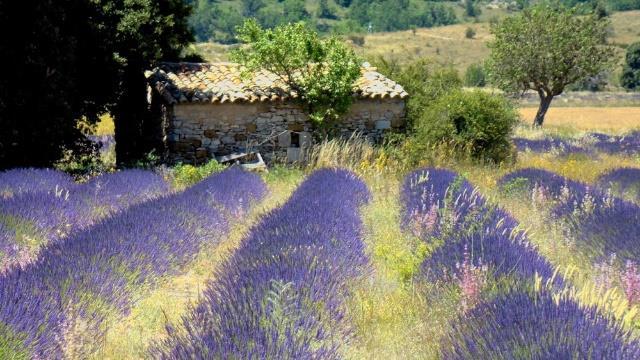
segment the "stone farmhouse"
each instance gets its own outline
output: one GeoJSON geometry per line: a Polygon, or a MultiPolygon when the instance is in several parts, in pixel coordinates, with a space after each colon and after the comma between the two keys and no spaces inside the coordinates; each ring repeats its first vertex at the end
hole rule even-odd
{"type": "MultiPolygon", "coordinates": [[[[239,152],[259,151],[267,162],[275,159],[293,161],[298,161],[312,143],[312,124],[301,108],[295,102],[295,96],[275,74],[265,71],[261,71],[250,76],[241,77],[242,67],[234,63],[161,63],[154,69],[145,73],[148,83],[148,100],[153,117],[157,143],[161,144],[164,157],[166,162],[201,163],[213,158],[239,152]]],[[[405,99],[408,95],[400,85],[387,78],[365,63],[354,88],[355,100],[349,112],[341,121],[339,127],[341,136],[347,137],[357,133],[373,142],[379,141],[386,130],[404,128],[405,99]]]]}

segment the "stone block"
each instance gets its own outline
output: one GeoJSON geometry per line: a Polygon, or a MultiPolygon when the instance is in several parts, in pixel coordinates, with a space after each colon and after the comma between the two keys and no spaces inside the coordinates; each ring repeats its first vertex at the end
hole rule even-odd
{"type": "Polygon", "coordinates": [[[367,121],[365,124],[366,129],[369,130],[373,130],[375,127],[375,123],[372,121],[367,121]]]}
{"type": "Polygon", "coordinates": [[[285,132],[278,135],[278,146],[282,148],[288,148],[291,144],[291,135],[289,132],[285,132]]]}
{"type": "Polygon", "coordinates": [[[207,129],[205,130],[204,131],[204,136],[211,139],[214,138],[216,138],[218,136],[216,131],[213,129],[207,129]]]}
{"type": "Polygon", "coordinates": [[[302,159],[302,152],[300,148],[296,148],[289,147],[287,150],[286,159],[288,163],[300,162],[302,159]]]}
{"type": "Polygon", "coordinates": [[[288,129],[289,131],[300,132],[304,131],[304,124],[300,123],[290,123],[292,124],[288,124],[288,129]]]}
{"type": "Polygon", "coordinates": [[[202,141],[198,138],[189,138],[188,141],[191,142],[192,145],[197,148],[202,146],[202,141]]]}
{"type": "Polygon", "coordinates": [[[300,132],[299,137],[300,147],[304,149],[308,149],[312,146],[313,140],[311,134],[308,132],[300,132]]]}
{"type": "Polygon", "coordinates": [[[195,151],[195,157],[198,159],[203,159],[208,157],[208,152],[206,148],[197,148],[195,151]]]}
{"type": "Polygon", "coordinates": [[[240,133],[236,133],[234,136],[235,141],[241,142],[239,141],[245,141],[247,140],[247,136],[244,134],[240,133]]]}
{"type": "Polygon", "coordinates": [[[246,124],[246,131],[249,133],[255,133],[257,130],[257,125],[254,123],[248,123],[250,124],[246,124]]]}
{"type": "Polygon", "coordinates": [[[391,121],[387,120],[378,120],[377,122],[376,120],[375,126],[376,130],[382,130],[391,128],[391,121]]]}
{"type": "Polygon", "coordinates": [[[234,144],[236,142],[234,138],[235,137],[229,136],[224,136],[221,140],[223,144],[234,144]]]}
{"type": "Polygon", "coordinates": [[[401,117],[397,116],[391,119],[391,126],[394,128],[399,128],[403,126],[404,124],[404,119],[401,117]]]}

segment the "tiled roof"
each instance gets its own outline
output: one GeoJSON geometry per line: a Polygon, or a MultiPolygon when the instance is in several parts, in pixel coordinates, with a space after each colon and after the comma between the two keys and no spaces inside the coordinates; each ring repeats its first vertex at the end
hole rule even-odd
{"type": "MultiPolygon", "coordinates": [[[[235,63],[161,63],[154,69],[145,73],[151,87],[157,91],[169,103],[202,102],[219,103],[280,101],[296,97],[295,93],[290,92],[285,84],[274,74],[264,70],[256,73],[249,79],[241,79],[242,67],[235,63]]],[[[377,72],[376,69],[365,64],[361,71],[362,75],[355,83],[354,94],[361,98],[404,98],[409,96],[400,85],[377,72]]]]}

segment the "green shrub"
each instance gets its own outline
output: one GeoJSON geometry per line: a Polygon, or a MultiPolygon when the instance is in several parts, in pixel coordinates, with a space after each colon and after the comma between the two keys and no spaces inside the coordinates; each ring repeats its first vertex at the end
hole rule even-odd
{"type": "Polygon", "coordinates": [[[431,146],[447,146],[452,148],[460,155],[469,154],[473,159],[497,163],[507,160],[513,155],[513,148],[510,142],[510,135],[518,120],[518,114],[512,103],[502,96],[489,94],[478,90],[474,91],[453,90],[449,93],[437,99],[425,112],[416,125],[415,143],[431,146]]]}
{"type": "Polygon", "coordinates": [[[179,164],[174,167],[172,172],[173,176],[173,183],[176,188],[185,188],[194,184],[214,173],[224,170],[227,166],[218,163],[214,158],[207,163],[201,166],[195,166],[187,164],[179,164]]]}
{"type": "Polygon", "coordinates": [[[637,42],[630,45],[627,49],[625,60],[625,65],[623,71],[621,75],[621,85],[629,90],[636,90],[640,89],[640,42],[637,42]]]}
{"type": "Polygon", "coordinates": [[[486,84],[486,75],[484,67],[480,64],[471,64],[465,72],[464,79],[465,86],[474,87],[484,87],[486,84]]]}
{"type": "Polygon", "coordinates": [[[406,115],[408,128],[411,129],[426,110],[436,99],[454,89],[460,89],[462,86],[462,82],[458,74],[457,70],[450,66],[443,66],[435,63],[431,60],[424,58],[416,59],[405,65],[401,65],[397,60],[389,60],[379,57],[375,63],[378,71],[401,84],[410,95],[406,103],[407,114],[406,115]]]}
{"type": "Polygon", "coordinates": [[[465,31],[465,37],[468,39],[473,39],[475,37],[476,33],[474,29],[470,27],[467,27],[465,31]]]}

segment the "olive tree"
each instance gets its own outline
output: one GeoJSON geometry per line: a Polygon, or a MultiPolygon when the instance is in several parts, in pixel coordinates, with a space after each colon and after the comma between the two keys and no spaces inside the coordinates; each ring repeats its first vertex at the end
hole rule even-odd
{"type": "Polygon", "coordinates": [[[612,48],[606,44],[608,21],[591,14],[587,15],[578,15],[575,9],[568,9],[543,3],[524,10],[521,14],[507,18],[490,29],[495,38],[489,44],[491,53],[488,65],[490,79],[499,87],[508,92],[523,92],[529,90],[536,91],[540,97],[540,104],[533,125],[542,126],[547,111],[554,97],[561,94],[569,84],[597,75],[614,63],[612,48]]]}
{"type": "Polygon", "coordinates": [[[263,29],[255,20],[247,20],[237,31],[239,40],[246,45],[233,52],[232,58],[245,66],[247,73],[265,69],[276,75],[296,96],[297,101],[306,109],[312,121],[325,133],[348,111],[353,100],[353,91],[355,82],[360,75],[360,60],[349,47],[336,37],[320,38],[317,33],[310,29],[303,23],[281,25],[273,29],[263,29]]]}

